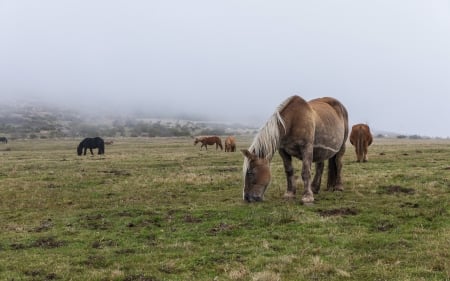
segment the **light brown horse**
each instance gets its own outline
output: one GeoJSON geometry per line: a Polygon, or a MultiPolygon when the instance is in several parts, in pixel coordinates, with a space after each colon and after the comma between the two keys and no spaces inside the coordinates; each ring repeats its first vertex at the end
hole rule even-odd
{"type": "Polygon", "coordinates": [[[285,198],[295,197],[296,187],[292,157],[293,156],[302,160],[302,168],[301,175],[304,185],[304,191],[301,199],[303,203],[312,203],[314,199],[313,193],[319,193],[321,178],[324,168],[324,161],[328,159],[328,177],[327,186],[328,190],[343,190],[341,174],[342,166],[342,159],[345,152],[345,145],[348,135],[348,114],[346,109],[338,100],[328,97],[316,99],[307,102],[299,96],[292,96],[282,103],[264,126],[259,131],[248,150],[241,150],[245,157],[243,166],[244,180],[243,199],[249,202],[259,201],[263,200],[264,193],[271,180],[270,163],[277,149],[283,161],[287,182],[287,190],[285,194],[285,198]],[[311,170],[312,162],[316,162],[316,172],[313,180],[311,183],[311,170]]]}
{"type": "Polygon", "coordinates": [[[225,152],[235,152],[236,150],[236,144],[235,137],[233,136],[228,136],[225,140],[224,145],[225,143],[225,152]]]}
{"type": "Polygon", "coordinates": [[[350,142],[355,148],[356,155],[357,157],[357,162],[367,162],[368,160],[368,155],[367,157],[368,150],[368,146],[372,145],[373,138],[368,125],[364,124],[357,124],[353,126],[350,135],[350,142]]]}
{"type": "Polygon", "coordinates": [[[216,145],[216,150],[217,150],[219,146],[222,151],[223,149],[220,137],[216,136],[204,136],[200,137],[196,137],[194,143],[195,146],[198,142],[201,142],[201,145],[200,150],[202,150],[203,146],[207,149],[207,145],[216,145]]]}

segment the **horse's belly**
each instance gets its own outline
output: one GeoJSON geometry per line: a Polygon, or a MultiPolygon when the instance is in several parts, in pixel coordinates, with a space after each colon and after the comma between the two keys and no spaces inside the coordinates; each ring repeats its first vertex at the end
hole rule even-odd
{"type": "Polygon", "coordinates": [[[328,159],[332,157],[339,152],[342,146],[343,142],[343,138],[332,138],[334,139],[330,139],[326,142],[316,142],[314,145],[313,158],[313,162],[320,162],[328,159]]]}
{"type": "Polygon", "coordinates": [[[330,158],[334,156],[338,151],[333,148],[327,147],[319,147],[315,146],[313,153],[313,162],[321,162],[330,158]]]}

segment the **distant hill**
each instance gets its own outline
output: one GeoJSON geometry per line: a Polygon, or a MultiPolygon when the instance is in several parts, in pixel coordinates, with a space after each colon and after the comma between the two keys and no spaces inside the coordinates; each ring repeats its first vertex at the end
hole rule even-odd
{"type": "Polygon", "coordinates": [[[252,133],[257,129],[240,124],[227,124],[223,122],[215,122],[204,120],[195,120],[184,115],[183,119],[175,118],[159,118],[141,113],[115,116],[111,114],[89,114],[54,106],[42,105],[35,103],[20,102],[7,105],[0,105],[0,135],[5,135],[12,139],[17,138],[24,139],[31,138],[50,138],[95,136],[114,137],[121,136],[136,137],[140,136],[149,137],[191,136],[213,134],[219,135],[252,133]]]}
{"type": "MultiPolygon", "coordinates": [[[[0,104],[0,136],[6,136],[12,139],[52,138],[97,136],[110,137],[162,137],[208,135],[224,135],[255,134],[259,127],[243,124],[206,120],[201,120],[200,116],[184,114],[179,116],[155,116],[142,112],[132,114],[94,113],[88,113],[57,106],[52,106],[34,101],[17,101],[6,104],[0,104]]],[[[427,137],[416,135],[406,135],[374,129],[371,133],[378,138],[399,138],[422,139],[427,137]]]]}

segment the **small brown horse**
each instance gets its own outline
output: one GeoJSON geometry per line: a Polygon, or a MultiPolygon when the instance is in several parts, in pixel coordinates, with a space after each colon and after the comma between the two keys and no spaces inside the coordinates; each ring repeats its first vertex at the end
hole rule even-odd
{"type": "Polygon", "coordinates": [[[357,124],[353,126],[350,135],[350,143],[355,147],[355,151],[357,156],[357,162],[367,162],[368,160],[368,155],[367,157],[368,150],[368,146],[372,145],[373,138],[368,125],[364,124],[357,124]]]}
{"type": "Polygon", "coordinates": [[[225,152],[235,152],[236,150],[236,144],[235,137],[233,136],[228,136],[225,141],[224,143],[225,145],[225,152]]]}
{"type": "Polygon", "coordinates": [[[248,150],[241,150],[245,157],[243,166],[244,180],[243,199],[249,202],[259,201],[263,200],[264,193],[271,180],[270,163],[274,154],[278,150],[283,162],[287,180],[287,190],[285,194],[286,199],[295,197],[296,191],[295,177],[292,162],[292,156],[299,158],[302,162],[302,170],[301,175],[304,185],[304,191],[302,197],[302,203],[312,203],[314,199],[313,193],[319,193],[321,178],[324,168],[324,161],[328,159],[328,180],[327,184],[328,190],[343,190],[341,175],[342,165],[342,159],[345,152],[345,145],[348,135],[348,114],[346,109],[338,100],[328,97],[316,99],[307,102],[299,96],[292,96],[281,104],[276,111],[255,137],[253,142],[248,150]],[[311,183],[311,170],[312,162],[316,162],[316,173],[311,183]]]}
{"type": "Polygon", "coordinates": [[[204,145],[207,151],[207,145],[216,145],[216,150],[217,150],[219,146],[222,151],[223,149],[221,139],[217,136],[204,136],[200,137],[196,137],[195,139],[194,144],[195,145],[199,142],[201,142],[202,143],[200,149],[201,151],[204,145]]]}

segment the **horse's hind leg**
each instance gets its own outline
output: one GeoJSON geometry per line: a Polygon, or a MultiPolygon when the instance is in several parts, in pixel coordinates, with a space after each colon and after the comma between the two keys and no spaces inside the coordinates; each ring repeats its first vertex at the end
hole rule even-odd
{"type": "Polygon", "coordinates": [[[345,151],[345,146],[343,146],[339,152],[336,155],[329,159],[328,172],[327,188],[328,190],[337,191],[343,191],[342,176],[341,178],[342,168],[343,166],[342,161],[345,151]]]}
{"type": "Polygon", "coordinates": [[[363,153],[364,151],[363,158],[363,162],[367,162],[368,160],[368,142],[366,141],[364,142],[363,153]]]}
{"type": "Polygon", "coordinates": [[[321,181],[324,168],[324,162],[317,162],[316,165],[316,169],[314,178],[312,184],[312,190],[314,194],[318,194],[320,190],[321,181]]]}
{"type": "Polygon", "coordinates": [[[90,150],[91,155],[94,155],[92,148],[89,148],[90,150]]]}

